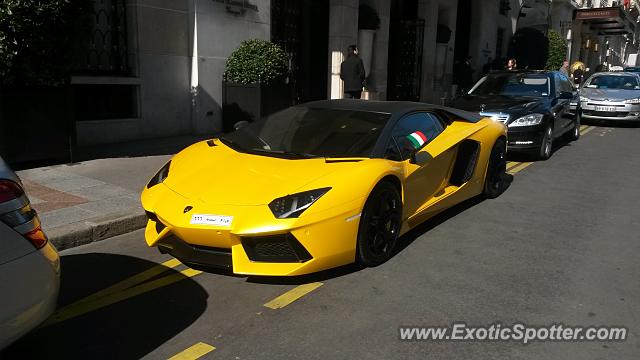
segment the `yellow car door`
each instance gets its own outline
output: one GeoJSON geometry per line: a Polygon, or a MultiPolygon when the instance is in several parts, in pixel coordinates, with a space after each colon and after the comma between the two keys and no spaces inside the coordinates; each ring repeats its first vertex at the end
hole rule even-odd
{"type": "Polygon", "coordinates": [[[398,121],[392,132],[391,158],[402,160],[405,175],[404,192],[404,219],[410,218],[422,210],[425,205],[444,188],[454,156],[455,150],[440,152],[432,156],[429,150],[429,145],[443,132],[445,125],[437,115],[427,112],[417,112],[408,115],[398,121]]]}

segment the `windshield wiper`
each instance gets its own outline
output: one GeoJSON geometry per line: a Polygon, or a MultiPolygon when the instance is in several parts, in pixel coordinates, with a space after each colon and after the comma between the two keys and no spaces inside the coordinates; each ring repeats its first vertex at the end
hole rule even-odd
{"type": "Polygon", "coordinates": [[[221,135],[220,135],[216,138],[226,145],[234,144],[234,142],[232,140],[228,139],[221,135]]]}
{"type": "Polygon", "coordinates": [[[229,139],[221,135],[220,135],[216,138],[225,145],[237,151],[245,152],[247,150],[232,140],[229,139]]]}
{"type": "Polygon", "coordinates": [[[276,150],[256,148],[254,148],[250,151],[254,152],[286,156],[291,157],[308,159],[313,158],[318,158],[319,156],[311,154],[298,152],[289,151],[281,150],[276,150]]]}
{"type": "Polygon", "coordinates": [[[366,159],[364,158],[341,158],[329,157],[325,157],[325,162],[328,163],[334,163],[353,162],[360,162],[366,159]]]}

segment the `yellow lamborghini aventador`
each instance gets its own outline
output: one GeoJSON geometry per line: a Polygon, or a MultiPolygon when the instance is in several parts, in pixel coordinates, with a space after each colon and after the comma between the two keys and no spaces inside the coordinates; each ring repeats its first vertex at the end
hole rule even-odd
{"type": "Polygon", "coordinates": [[[176,155],[152,178],[142,193],[142,203],[149,219],[145,234],[147,243],[191,266],[202,268],[223,267],[239,274],[285,276],[305,274],[358,261],[367,266],[378,265],[392,256],[399,236],[442,210],[475,196],[497,197],[503,190],[506,164],[506,129],[502,123],[466,112],[422,103],[333,100],[314,102],[292,107],[213,139],[194,144],[176,155]]]}

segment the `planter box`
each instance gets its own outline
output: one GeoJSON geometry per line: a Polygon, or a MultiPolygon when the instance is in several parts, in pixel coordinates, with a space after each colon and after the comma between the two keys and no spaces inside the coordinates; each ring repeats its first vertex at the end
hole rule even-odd
{"type": "Polygon", "coordinates": [[[29,88],[4,88],[0,90],[0,154],[8,163],[17,164],[34,164],[70,162],[70,149],[75,141],[73,101],[72,93],[68,87],[31,87],[29,88]]]}
{"type": "Polygon", "coordinates": [[[233,125],[240,121],[246,121],[253,122],[261,119],[261,118],[293,105],[292,96],[292,86],[280,83],[267,85],[263,84],[250,84],[246,85],[242,84],[227,82],[223,82],[223,131],[228,132],[233,130],[233,125]]]}

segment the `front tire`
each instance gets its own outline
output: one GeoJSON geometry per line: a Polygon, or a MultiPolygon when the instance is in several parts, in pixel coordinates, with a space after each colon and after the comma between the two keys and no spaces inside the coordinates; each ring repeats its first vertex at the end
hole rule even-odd
{"type": "Polygon", "coordinates": [[[504,192],[506,181],[505,179],[506,175],[506,166],[507,162],[506,155],[506,141],[502,138],[497,140],[492,149],[488,163],[483,194],[487,198],[492,199],[497,197],[504,192]]]}
{"type": "Polygon", "coordinates": [[[376,266],[386,261],[392,256],[396,246],[401,226],[402,214],[402,203],[400,195],[395,186],[389,182],[383,181],[376,186],[371,193],[364,206],[360,220],[357,239],[356,250],[356,260],[360,263],[366,266],[376,266]]]}
{"type": "Polygon", "coordinates": [[[550,123],[545,130],[542,140],[538,156],[539,160],[546,160],[550,158],[552,153],[553,141],[553,129],[550,123]]]}
{"type": "Polygon", "coordinates": [[[579,139],[580,137],[580,133],[581,117],[580,110],[576,111],[576,117],[575,124],[574,128],[570,131],[566,133],[566,139],[569,141],[575,141],[579,139]]]}

